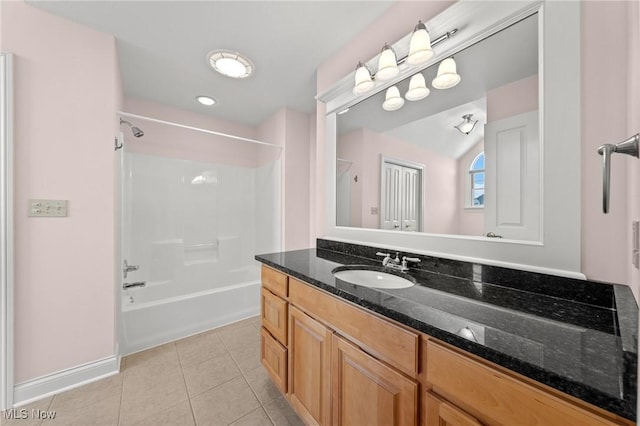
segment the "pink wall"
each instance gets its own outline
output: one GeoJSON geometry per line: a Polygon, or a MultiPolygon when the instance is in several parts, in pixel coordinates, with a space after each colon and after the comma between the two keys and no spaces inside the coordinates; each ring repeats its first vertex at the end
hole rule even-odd
{"type": "Polygon", "coordinates": [[[423,197],[425,201],[423,231],[431,233],[458,233],[457,190],[457,162],[409,143],[364,129],[360,129],[340,137],[338,156],[353,162],[351,169],[353,175],[358,175],[358,182],[352,182],[352,200],[351,213],[353,226],[376,229],[380,227],[380,214],[371,214],[371,207],[380,208],[380,157],[384,156],[423,164],[425,169],[423,197]]]}
{"type": "Polygon", "coordinates": [[[283,250],[291,250],[310,247],[312,244],[310,240],[310,195],[308,191],[310,184],[310,179],[308,166],[311,153],[309,134],[309,116],[288,108],[283,108],[259,125],[257,129],[258,139],[264,141],[284,146],[282,184],[282,209],[284,217],[284,222],[282,239],[283,243],[283,250]]]}
{"type": "Polygon", "coordinates": [[[336,166],[338,168],[349,167],[351,177],[350,188],[351,201],[350,208],[350,226],[359,227],[363,227],[363,217],[366,213],[363,208],[363,187],[364,181],[362,161],[363,163],[364,132],[362,128],[340,136],[336,147],[337,157],[351,162],[350,165],[338,162],[336,166]],[[358,181],[354,181],[357,175],[358,181]]]}
{"type": "Polygon", "coordinates": [[[113,137],[117,129],[115,116],[120,88],[116,65],[115,43],[112,37],[30,7],[21,2],[2,2],[1,50],[15,54],[15,236],[15,382],[19,383],[44,375],[114,355],[115,346],[114,293],[114,160],[113,137]],[[69,199],[69,215],[65,218],[27,218],[28,198],[69,199]]]}
{"type": "MultiPolygon", "coordinates": [[[[215,163],[222,163],[245,167],[254,167],[258,164],[260,155],[263,151],[255,144],[222,136],[213,135],[140,119],[123,117],[134,125],[140,127],[145,133],[144,137],[138,138],[133,137],[127,125],[122,127],[127,151],[150,155],[154,155],[215,163]]],[[[256,131],[253,127],[215,118],[204,114],[200,114],[140,99],[126,98],[124,102],[124,111],[130,113],[228,134],[252,139],[256,139],[256,131]]],[[[273,156],[279,154],[278,150],[273,148],[263,148],[273,156]]]]}
{"type": "Polygon", "coordinates": [[[538,109],[538,76],[534,75],[488,91],[487,94],[487,122],[498,120],[538,109]]]}
{"type": "Polygon", "coordinates": [[[610,214],[602,214],[602,190],[601,157],[596,153],[597,147],[605,143],[615,143],[628,137],[627,95],[629,91],[627,73],[628,36],[627,25],[628,8],[631,2],[603,1],[581,2],[582,12],[582,137],[583,143],[582,148],[582,271],[591,279],[626,283],[630,256],[626,243],[630,222],[627,218],[627,159],[616,156],[612,160],[612,188],[610,214]]]}

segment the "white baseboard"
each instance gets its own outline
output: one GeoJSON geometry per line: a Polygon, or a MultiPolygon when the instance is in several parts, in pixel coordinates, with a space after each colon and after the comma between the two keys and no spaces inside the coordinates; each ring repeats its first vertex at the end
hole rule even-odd
{"type": "Polygon", "coordinates": [[[114,375],[119,373],[120,356],[117,354],[113,356],[44,376],[15,385],[14,390],[14,407],[19,407],[44,398],[114,375]]]}

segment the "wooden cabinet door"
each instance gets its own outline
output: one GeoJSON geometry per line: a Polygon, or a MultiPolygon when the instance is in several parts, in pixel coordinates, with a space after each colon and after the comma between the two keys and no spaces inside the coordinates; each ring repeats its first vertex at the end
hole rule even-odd
{"type": "Polygon", "coordinates": [[[418,401],[418,387],[417,383],[388,366],[375,359],[344,339],[334,335],[333,341],[332,368],[332,409],[333,425],[363,425],[372,426],[417,425],[418,401]]]}
{"type": "Polygon", "coordinates": [[[285,346],[287,345],[287,302],[264,288],[261,291],[261,316],[262,326],[268,330],[279,342],[285,346]]]}
{"type": "Polygon", "coordinates": [[[426,393],[425,407],[425,417],[424,426],[482,426],[476,419],[450,403],[440,398],[431,392],[426,393]]]}
{"type": "Polygon", "coordinates": [[[263,328],[261,328],[261,335],[260,358],[263,366],[278,389],[283,393],[287,393],[287,349],[272,337],[270,333],[263,328]]]}
{"type": "Polygon", "coordinates": [[[290,310],[289,327],[289,399],[293,407],[307,425],[330,425],[330,403],[331,331],[326,327],[292,306],[290,310]]]}

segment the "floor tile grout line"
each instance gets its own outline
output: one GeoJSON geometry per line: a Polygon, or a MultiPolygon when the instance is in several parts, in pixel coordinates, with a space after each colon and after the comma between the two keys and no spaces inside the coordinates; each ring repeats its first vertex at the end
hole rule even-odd
{"type": "Polygon", "coordinates": [[[184,372],[184,368],[180,354],[180,352],[178,349],[177,341],[174,342],[177,355],[180,367],[180,371],[182,376],[185,389],[187,395],[187,399],[190,409],[191,414],[192,416],[193,424],[197,426],[197,422],[195,414],[192,403],[190,392],[187,384],[186,379],[184,372]]]}
{"type": "Polygon", "coordinates": [[[121,388],[120,403],[118,413],[117,425],[120,426],[121,422],[122,412],[124,401],[124,388],[126,377],[127,368],[126,367],[126,356],[125,358],[125,363],[124,368],[121,374],[123,374],[121,388]]]}
{"type": "MultiPolygon", "coordinates": [[[[223,344],[229,353],[233,362],[237,367],[248,386],[251,391],[270,421],[275,426],[275,422],[269,413],[261,400],[247,379],[244,372],[231,353],[228,346],[224,341],[224,339],[221,339],[223,344]]],[[[240,419],[236,419],[236,421],[240,419]]]]}

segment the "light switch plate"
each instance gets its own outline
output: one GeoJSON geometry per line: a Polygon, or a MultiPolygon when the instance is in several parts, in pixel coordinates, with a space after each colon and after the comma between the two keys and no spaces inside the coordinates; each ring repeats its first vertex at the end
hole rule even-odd
{"type": "Polygon", "coordinates": [[[68,214],[68,200],[56,200],[34,199],[29,199],[29,208],[28,217],[66,217],[68,214]]]}

